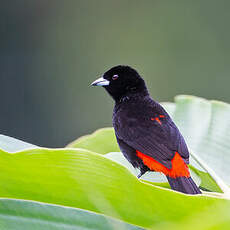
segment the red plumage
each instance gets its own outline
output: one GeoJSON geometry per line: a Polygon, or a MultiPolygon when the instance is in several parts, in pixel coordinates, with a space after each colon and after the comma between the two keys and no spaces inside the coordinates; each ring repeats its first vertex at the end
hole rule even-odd
{"type": "Polygon", "coordinates": [[[172,178],[183,177],[190,177],[190,173],[188,167],[183,160],[179,154],[180,153],[175,152],[175,154],[172,160],[171,159],[172,168],[170,169],[166,167],[165,166],[149,156],[146,155],[142,153],[137,150],[137,156],[142,159],[143,162],[149,169],[153,171],[160,172],[172,178]]]}

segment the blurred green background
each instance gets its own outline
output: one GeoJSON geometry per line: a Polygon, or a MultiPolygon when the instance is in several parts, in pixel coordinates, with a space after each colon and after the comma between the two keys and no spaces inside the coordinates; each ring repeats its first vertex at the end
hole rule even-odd
{"type": "Polygon", "coordinates": [[[146,80],[152,96],[159,101],[172,101],[174,96],[178,94],[190,94],[230,102],[230,62],[230,33],[229,29],[230,13],[230,1],[224,0],[195,0],[191,1],[181,0],[151,0],[145,1],[129,0],[103,0],[95,1],[83,0],[51,1],[20,0],[8,1],[1,1],[0,14],[0,80],[0,133],[18,138],[38,145],[50,147],[59,147],[63,146],[79,136],[89,133],[100,127],[111,126],[111,121],[113,102],[103,89],[89,87],[90,83],[106,70],[111,67],[118,64],[128,64],[137,69],[146,80]]]}

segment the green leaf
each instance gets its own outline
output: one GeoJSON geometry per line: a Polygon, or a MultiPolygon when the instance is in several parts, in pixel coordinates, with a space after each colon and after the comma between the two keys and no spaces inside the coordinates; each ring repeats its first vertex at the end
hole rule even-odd
{"type": "Polygon", "coordinates": [[[30,149],[37,148],[37,146],[30,144],[20,140],[16,139],[12,137],[7,136],[0,134],[0,149],[1,149],[8,152],[16,152],[21,151],[25,149],[30,149]]]}
{"type": "Polygon", "coordinates": [[[161,224],[157,227],[152,228],[154,229],[161,230],[169,230],[167,229],[174,230],[225,230],[229,230],[230,226],[230,220],[229,216],[230,210],[229,206],[224,205],[220,205],[218,206],[210,207],[209,210],[204,210],[203,212],[197,213],[192,214],[191,216],[176,224],[167,223],[161,224]]]}
{"type": "Polygon", "coordinates": [[[221,193],[222,191],[212,178],[208,173],[201,171],[197,169],[191,165],[190,164],[190,169],[196,173],[198,175],[201,180],[201,182],[199,186],[202,189],[208,191],[219,192],[221,193]]]}
{"type": "Polygon", "coordinates": [[[92,134],[81,137],[75,141],[66,146],[70,148],[81,148],[85,149],[102,154],[105,154],[111,152],[116,152],[120,151],[117,143],[115,139],[115,135],[114,130],[113,128],[103,128],[96,131],[92,134]]]}
{"type": "Polygon", "coordinates": [[[229,168],[230,160],[230,105],[226,103],[217,101],[209,101],[202,98],[192,96],[188,96],[180,95],[175,98],[175,112],[173,113],[173,117],[175,122],[178,126],[186,140],[187,143],[190,149],[197,155],[211,168],[226,182],[230,185],[230,166],[229,168]]]}
{"type": "Polygon", "coordinates": [[[40,230],[88,230],[96,229],[105,230],[123,229],[130,230],[140,230],[141,228],[117,220],[106,216],[83,210],[79,209],[41,203],[22,200],[4,199],[0,199],[0,230],[29,230],[33,229],[40,230]]]}
{"type": "Polygon", "coordinates": [[[12,154],[4,152],[0,152],[0,197],[31,200],[79,208],[89,210],[109,216],[117,218],[132,224],[144,227],[151,227],[161,222],[179,222],[193,213],[201,212],[211,206],[216,205],[225,204],[230,205],[230,201],[223,199],[219,199],[202,195],[195,196],[191,196],[156,187],[140,181],[124,167],[117,163],[106,158],[102,155],[81,149],[34,149],[12,154]]]}

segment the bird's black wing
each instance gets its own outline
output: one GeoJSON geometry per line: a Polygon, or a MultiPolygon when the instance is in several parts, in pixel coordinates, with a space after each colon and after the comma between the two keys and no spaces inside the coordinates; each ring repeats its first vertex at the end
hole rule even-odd
{"type": "Polygon", "coordinates": [[[139,115],[134,115],[133,117],[130,113],[127,117],[123,111],[122,116],[117,116],[120,118],[115,120],[114,126],[117,138],[121,139],[121,140],[134,149],[139,151],[144,154],[151,157],[162,164],[166,167],[170,169],[172,166],[171,161],[177,151],[188,165],[189,153],[184,139],[180,133],[178,129],[164,109],[160,107],[160,112],[152,111],[155,117],[159,116],[163,114],[164,117],[157,121],[152,118],[149,113],[143,113],[139,115]]]}

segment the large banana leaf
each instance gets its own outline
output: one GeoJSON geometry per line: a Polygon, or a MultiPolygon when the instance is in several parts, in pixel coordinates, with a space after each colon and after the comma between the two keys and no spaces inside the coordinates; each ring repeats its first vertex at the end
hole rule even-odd
{"type": "Polygon", "coordinates": [[[183,95],[175,97],[175,105],[174,112],[172,112],[172,116],[174,120],[180,129],[183,134],[190,149],[204,161],[226,182],[230,185],[230,138],[230,105],[226,103],[218,101],[209,101],[202,98],[191,96],[184,96],[183,95]]]}
{"type": "Polygon", "coordinates": [[[230,205],[230,201],[206,196],[190,196],[153,186],[142,182],[129,172],[126,168],[115,162],[106,158],[102,155],[81,149],[33,149],[12,154],[1,151],[0,156],[1,167],[0,168],[0,197],[12,198],[30,200],[62,205],[84,209],[100,213],[117,218],[132,224],[144,227],[151,227],[161,222],[176,222],[181,221],[189,216],[193,213],[199,213],[207,209],[212,206],[216,206],[224,204],[230,205]]]}
{"type": "Polygon", "coordinates": [[[27,201],[23,200],[5,199],[0,199],[0,230],[30,230],[32,229],[41,230],[90,230],[94,229],[107,230],[121,229],[134,230],[140,230],[141,228],[128,224],[106,216],[83,210],[79,209],[47,204],[43,203],[27,201]]]}

